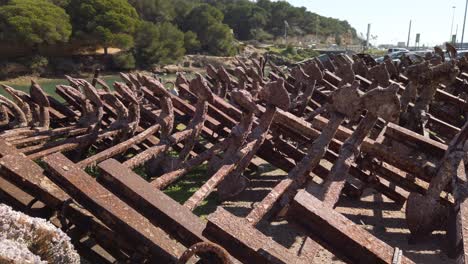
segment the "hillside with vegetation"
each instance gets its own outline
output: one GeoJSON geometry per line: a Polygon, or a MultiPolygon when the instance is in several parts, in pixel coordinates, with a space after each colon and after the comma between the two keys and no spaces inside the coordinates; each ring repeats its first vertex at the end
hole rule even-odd
{"type": "MultiPolygon", "coordinates": [[[[324,17],[309,11],[302,7],[295,7],[284,1],[259,0],[255,2],[244,0],[18,0],[0,0],[0,43],[1,56],[12,58],[25,70],[42,71],[46,68],[67,71],[72,71],[75,67],[66,58],[72,55],[80,54],[102,48],[107,56],[109,48],[116,48],[123,51],[106,59],[115,69],[123,70],[160,64],[168,64],[179,60],[186,54],[205,54],[217,56],[232,56],[239,52],[238,41],[255,40],[261,42],[272,41],[283,36],[286,28],[290,37],[298,36],[317,35],[323,38],[332,38],[339,45],[344,34],[356,39],[356,32],[347,21],[324,17]]],[[[0,72],[0,78],[7,73],[0,72]]],[[[3,71],[8,70],[12,66],[7,66],[3,71]]]]}

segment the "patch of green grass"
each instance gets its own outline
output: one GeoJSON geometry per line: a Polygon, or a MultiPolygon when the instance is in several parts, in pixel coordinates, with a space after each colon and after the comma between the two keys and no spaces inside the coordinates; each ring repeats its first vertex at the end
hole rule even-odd
{"type": "Polygon", "coordinates": [[[98,178],[100,175],[100,171],[97,166],[89,166],[85,168],[85,172],[94,178],[98,178]]]}
{"type": "Polygon", "coordinates": [[[437,136],[439,135],[435,132],[431,130],[428,130],[429,134],[436,136],[437,136]]]}
{"type": "MultiPolygon", "coordinates": [[[[202,164],[192,170],[179,181],[171,185],[166,189],[163,192],[176,201],[181,204],[182,204],[190,198],[209,178],[209,175],[205,172],[207,172],[207,164],[202,164]]],[[[216,194],[212,193],[206,198],[194,212],[195,214],[199,216],[203,219],[205,219],[207,215],[215,211],[218,204],[216,194]]],[[[146,180],[151,180],[144,165],[136,167],[136,168],[132,170],[146,180]]]]}
{"type": "Polygon", "coordinates": [[[166,154],[168,157],[177,158],[179,155],[177,151],[173,150],[168,150],[170,151],[166,152],[166,154]]]}
{"type": "Polygon", "coordinates": [[[41,159],[37,159],[39,160],[34,160],[35,163],[41,167],[41,168],[46,169],[46,167],[47,167],[45,162],[41,159]]]}
{"type": "Polygon", "coordinates": [[[300,61],[318,56],[319,54],[318,52],[313,49],[311,49],[297,48],[292,46],[288,46],[285,48],[273,47],[269,48],[269,53],[282,57],[286,58],[289,60],[296,61],[300,61]]]}
{"type": "Polygon", "coordinates": [[[184,131],[182,130],[186,129],[187,126],[181,123],[180,123],[176,126],[176,130],[180,131],[184,131]]]}
{"type": "Polygon", "coordinates": [[[141,165],[133,169],[134,172],[143,178],[148,181],[149,179],[150,181],[150,176],[148,174],[146,169],[144,165],[141,165]]]}
{"type": "Polygon", "coordinates": [[[274,46],[270,47],[268,47],[268,51],[278,54],[280,54],[285,50],[286,50],[285,48],[281,48],[274,46]]]}
{"type": "Polygon", "coordinates": [[[88,149],[86,154],[86,158],[90,157],[97,154],[98,152],[97,148],[93,146],[89,148],[88,149]]]}
{"type": "MultiPolygon", "coordinates": [[[[192,170],[188,174],[184,176],[182,180],[170,186],[164,192],[173,199],[178,202],[182,204],[190,198],[210,177],[207,173],[207,165],[203,164],[192,170]]],[[[199,216],[203,219],[209,214],[215,211],[217,204],[216,194],[212,194],[208,196],[194,212],[195,214],[199,216]]]]}
{"type": "Polygon", "coordinates": [[[372,56],[377,57],[381,57],[385,55],[386,55],[387,51],[386,50],[374,49],[370,49],[366,51],[365,52],[365,53],[370,54],[372,56]]]}

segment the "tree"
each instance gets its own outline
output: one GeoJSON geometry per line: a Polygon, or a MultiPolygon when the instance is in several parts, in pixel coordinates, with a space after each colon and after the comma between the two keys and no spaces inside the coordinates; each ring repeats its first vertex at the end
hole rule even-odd
{"type": "Polygon", "coordinates": [[[149,66],[155,64],[168,64],[180,59],[185,54],[184,43],[184,33],[180,31],[177,27],[167,22],[155,24],[148,22],[142,22],[137,30],[135,40],[135,54],[138,64],[145,66],[149,66]]]}
{"type": "Polygon", "coordinates": [[[106,55],[108,47],[115,47],[127,49],[133,46],[133,38],[132,36],[135,31],[139,21],[138,15],[135,9],[125,0],[71,0],[69,4],[66,8],[71,17],[72,23],[74,30],[74,37],[77,39],[87,40],[92,44],[104,47],[106,55]]]}
{"type": "Polygon", "coordinates": [[[256,29],[262,28],[267,24],[268,15],[265,10],[248,1],[243,1],[241,2],[236,2],[229,5],[225,8],[224,13],[225,15],[224,22],[232,28],[237,38],[241,40],[248,40],[254,37],[252,33],[256,29]]]}
{"type": "Polygon", "coordinates": [[[155,23],[162,22],[171,22],[176,15],[175,5],[173,4],[171,0],[129,0],[129,2],[136,10],[142,19],[148,21],[155,23]]]}
{"type": "Polygon", "coordinates": [[[198,52],[200,50],[201,46],[201,44],[197,37],[197,36],[194,32],[190,31],[187,31],[184,35],[184,46],[187,52],[190,53],[198,52]]]}
{"type": "Polygon", "coordinates": [[[343,45],[342,44],[342,39],[340,34],[338,33],[336,33],[335,36],[335,43],[339,46],[343,45]]]}
{"type": "Polygon", "coordinates": [[[46,0],[10,0],[7,4],[0,6],[0,40],[6,42],[25,43],[32,46],[45,43],[50,44],[57,42],[67,42],[72,32],[72,28],[69,17],[63,9],[46,0]]]}
{"type": "Polygon", "coordinates": [[[185,22],[185,30],[190,30],[196,33],[203,49],[214,55],[231,55],[235,54],[234,37],[231,29],[227,25],[222,23],[224,17],[222,12],[218,9],[207,4],[203,4],[196,7],[189,13],[185,22]]]}
{"type": "Polygon", "coordinates": [[[225,17],[225,22],[233,28],[236,35],[239,39],[246,39],[253,38],[258,39],[259,33],[264,39],[268,36],[264,34],[264,31],[277,37],[284,35],[285,26],[284,21],[287,21],[290,27],[288,31],[288,35],[295,35],[316,34],[330,36],[340,35],[350,32],[354,38],[358,38],[355,29],[351,27],[347,21],[342,21],[332,18],[323,17],[309,11],[303,7],[295,7],[286,1],[257,0],[255,3],[244,0],[206,0],[204,1],[217,2],[217,7],[224,12],[225,17]],[[250,13],[250,6],[256,6],[250,13]],[[250,27],[250,31],[245,29],[250,27]]]}
{"type": "Polygon", "coordinates": [[[173,21],[179,28],[183,28],[185,24],[184,22],[188,15],[191,11],[198,3],[197,2],[199,1],[191,0],[172,0],[172,2],[174,6],[175,12],[175,16],[173,21]]]}
{"type": "Polygon", "coordinates": [[[54,4],[60,7],[65,8],[67,7],[70,2],[70,0],[48,0],[50,1],[54,4]]]}

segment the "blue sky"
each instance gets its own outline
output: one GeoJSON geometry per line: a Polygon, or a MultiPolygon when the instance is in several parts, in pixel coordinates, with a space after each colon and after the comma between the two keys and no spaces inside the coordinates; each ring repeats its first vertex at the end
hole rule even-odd
{"type": "MultiPolygon", "coordinates": [[[[456,6],[455,11],[453,30],[454,34],[458,23],[458,40],[460,40],[463,23],[466,0],[391,0],[387,1],[379,0],[288,0],[293,6],[304,6],[309,10],[324,16],[338,18],[342,20],[346,20],[357,30],[358,34],[362,32],[365,35],[367,31],[367,24],[371,22],[371,34],[377,36],[376,40],[371,42],[374,44],[395,44],[400,41],[407,42],[409,22],[411,18],[412,21],[412,31],[410,43],[414,44],[416,32],[421,34],[421,44],[431,45],[441,44],[449,39],[451,29],[453,10],[452,6],[456,6]]],[[[468,42],[468,23],[467,21],[464,42],[468,42]]]]}

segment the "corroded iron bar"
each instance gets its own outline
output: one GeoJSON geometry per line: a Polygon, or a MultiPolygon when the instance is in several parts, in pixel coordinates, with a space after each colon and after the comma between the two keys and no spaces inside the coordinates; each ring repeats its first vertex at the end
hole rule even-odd
{"type": "Polygon", "coordinates": [[[449,253],[452,257],[457,258],[458,263],[462,263],[464,264],[468,263],[468,231],[466,218],[468,220],[468,200],[465,198],[468,197],[468,181],[464,161],[460,161],[457,171],[457,175],[452,181],[452,186],[455,202],[455,206],[452,208],[453,212],[449,221],[448,232],[448,237],[451,242],[451,249],[449,253]]]}
{"type": "Polygon", "coordinates": [[[20,107],[10,100],[5,97],[1,95],[0,96],[0,104],[6,107],[11,111],[14,116],[14,122],[10,122],[9,125],[14,127],[16,126],[23,127],[27,126],[28,122],[28,121],[25,114],[21,109],[20,107]]]}
{"type": "Polygon", "coordinates": [[[283,180],[251,211],[247,217],[248,221],[255,225],[268,213],[274,212],[278,209],[289,204],[295,193],[306,181],[310,171],[314,170],[326,153],[329,145],[333,139],[339,127],[346,117],[353,118],[361,112],[360,100],[358,91],[359,83],[355,82],[351,85],[346,85],[337,90],[331,95],[332,99],[332,103],[326,107],[331,113],[332,117],[322,132],[312,144],[308,152],[297,165],[288,174],[287,178],[283,180]]]}
{"type": "MultiPolygon", "coordinates": [[[[331,208],[304,190],[298,193],[295,198],[287,215],[289,221],[299,224],[302,227],[309,233],[318,239],[321,245],[338,255],[342,259],[351,263],[393,263],[393,258],[394,248],[383,242],[359,226],[331,208]]],[[[400,263],[413,263],[411,260],[403,256],[400,263]]]]}
{"type": "Polygon", "coordinates": [[[46,94],[40,86],[36,82],[32,81],[31,83],[30,92],[30,96],[35,108],[38,113],[38,126],[45,129],[49,129],[50,123],[50,103],[46,94]]]}
{"type": "Polygon", "coordinates": [[[409,229],[414,236],[421,237],[428,234],[445,222],[448,214],[446,206],[439,203],[441,193],[447,186],[450,182],[456,180],[457,170],[461,161],[466,158],[466,153],[468,150],[468,121],[459,134],[451,142],[443,158],[437,168],[437,175],[431,181],[427,193],[423,195],[416,193],[411,193],[408,199],[406,210],[406,218],[409,229]]]}
{"type": "Polygon", "coordinates": [[[118,252],[122,251],[129,252],[134,251],[125,239],[119,236],[104,225],[88,212],[72,202],[68,203],[66,202],[70,197],[61,189],[46,177],[43,173],[43,169],[39,167],[36,163],[20,154],[11,146],[0,140],[0,162],[2,165],[0,168],[1,175],[20,188],[43,202],[50,208],[62,208],[62,212],[72,223],[81,228],[93,232],[98,243],[111,252],[110,246],[114,248],[119,248],[118,252]],[[113,241],[112,246],[106,241],[113,241]]]}
{"type": "Polygon", "coordinates": [[[351,165],[359,154],[361,146],[364,140],[377,121],[379,116],[386,120],[391,121],[399,117],[400,103],[396,94],[398,89],[398,85],[392,85],[387,88],[377,88],[370,91],[362,96],[361,101],[363,108],[367,110],[367,114],[361,121],[352,135],[343,143],[338,160],[334,164],[327,178],[319,195],[325,204],[333,208],[337,202],[346,180],[348,176],[348,172],[351,165]]]}
{"type": "Polygon", "coordinates": [[[31,148],[27,148],[27,151],[23,152],[24,149],[20,149],[20,151],[26,154],[30,159],[35,160],[57,152],[64,152],[76,149],[83,146],[83,142],[89,142],[93,140],[99,140],[117,135],[119,131],[109,131],[98,135],[97,138],[92,134],[87,134],[76,138],[72,138],[59,142],[51,142],[42,146],[35,147],[32,151],[31,148]]]}
{"type": "MultiPolygon", "coordinates": [[[[422,178],[426,177],[424,173],[422,173],[420,164],[402,157],[395,154],[387,147],[381,144],[379,144],[368,138],[366,138],[363,144],[363,152],[370,153],[383,160],[402,168],[422,178]]],[[[288,131],[311,138],[316,138],[321,134],[310,126],[310,124],[290,113],[280,110],[275,114],[274,124],[288,131]]],[[[221,110],[234,119],[240,119],[241,113],[238,109],[227,103],[220,98],[215,96],[213,108],[221,110]]],[[[268,151],[260,151],[263,153],[261,157],[284,169],[290,170],[292,167],[288,168],[282,165],[284,162],[279,160],[271,159],[271,151],[275,151],[273,147],[268,151]]],[[[341,126],[336,133],[336,138],[343,141],[351,135],[352,131],[341,126]]],[[[327,125],[329,121],[321,116],[317,116],[311,124],[318,129],[322,129],[327,125]]],[[[227,119],[222,116],[218,116],[219,120],[226,120],[222,122],[232,122],[231,119],[227,119]]],[[[432,167],[430,163],[424,166],[425,171],[430,171],[432,167]]],[[[395,193],[392,197],[399,197],[397,201],[402,201],[402,196],[395,193]]],[[[379,185],[378,189],[384,191],[386,187],[383,185],[379,185]]],[[[405,129],[397,131],[403,133],[408,130],[405,129]]],[[[185,87],[181,86],[181,91],[184,91],[185,87]]],[[[429,143],[435,141],[427,139],[429,143]]],[[[429,172],[427,175],[431,175],[429,172]]]]}
{"type": "Polygon", "coordinates": [[[164,189],[168,187],[168,186],[176,181],[185,174],[195,167],[200,165],[205,161],[225,150],[228,146],[229,140],[224,140],[212,147],[208,150],[200,154],[195,157],[184,162],[172,171],[164,174],[152,181],[151,185],[158,189],[164,189]]]}
{"type": "Polygon", "coordinates": [[[235,258],[244,263],[274,263],[278,264],[283,263],[309,263],[306,259],[298,256],[282,246],[253,227],[244,219],[234,216],[219,206],[216,211],[208,216],[208,223],[204,233],[208,239],[221,245],[235,258]]]}
{"type": "Polygon", "coordinates": [[[144,141],[149,137],[155,134],[159,130],[161,126],[157,124],[150,127],[144,131],[137,135],[127,140],[116,145],[101,152],[83,160],[77,163],[77,167],[84,168],[88,166],[92,166],[102,161],[115,156],[124,152],[130,148],[134,145],[139,144],[144,141]]]}
{"type": "Polygon", "coordinates": [[[289,204],[290,200],[294,197],[295,191],[304,184],[310,171],[316,167],[324,155],[333,136],[339,126],[344,121],[344,116],[337,116],[332,117],[328,125],[314,142],[306,156],[288,174],[287,178],[283,180],[271,191],[268,194],[249,214],[246,218],[252,225],[255,225],[262,220],[264,216],[268,213],[274,214],[276,210],[271,211],[277,203],[280,203],[279,207],[283,207],[289,204]]]}
{"type": "Polygon", "coordinates": [[[26,93],[9,86],[5,85],[2,84],[1,86],[4,90],[6,93],[10,95],[13,101],[23,112],[29,125],[33,125],[34,122],[33,119],[37,121],[37,116],[33,116],[32,108],[31,110],[32,104],[31,97],[26,93]]]}
{"type": "Polygon", "coordinates": [[[149,148],[139,153],[133,157],[123,163],[130,168],[134,168],[153,158],[157,157],[160,154],[164,153],[168,150],[173,146],[178,144],[184,140],[190,137],[191,133],[191,129],[175,133],[167,138],[156,145],[149,148]]]}
{"type": "Polygon", "coordinates": [[[51,132],[49,133],[44,133],[23,138],[14,140],[7,140],[12,144],[14,145],[18,148],[31,144],[35,144],[40,143],[44,141],[48,141],[55,138],[63,136],[77,136],[83,134],[87,131],[87,128],[78,128],[74,126],[70,127],[62,128],[59,128],[54,130],[46,131],[43,132],[51,132]]]}
{"type": "Polygon", "coordinates": [[[213,96],[211,92],[207,86],[206,81],[199,75],[189,84],[196,93],[198,100],[196,106],[196,110],[192,120],[187,127],[192,131],[189,137],[185,139],[184,146],[175,162],[177,164],[178,164],[186,159],[193,148],[197,139],[201,133],[207,116],[208,107],[208,103],[213,101],[213,96]]]}
{"type": "Polygon", "coordinates": [[[103,173],[99,180],[104,185],[120,196],[131,205],[148,218],[151,222],[160,227],[188,247],[192,244],[206,240],[202,234],[206,224],[188,210],[162,192],[153,188],[150,184],[125,166],[113,159],[109,159],[99,164],[99,168],[103,173]]]}
{"type": "Polygon", "coordinates": [[[77,167],[73,163],[60,153],[56,153],[43,159],[47,167],[48,175],[63,188],[75,199],[83,205],[107,225],[125,234],[129,237],[147,246],[151,253],[153,261],[157,259],[160,261],[173,262],[183,253],[181,248],[160,229],[149,223],[147,219],[99,184],[83,171],[77,167]],[[122,208],[127,208],[127,210],[122,210],[122,208]]]}
{"type": "Polygon", "coordinates": [[[350,138],[343,143],[338,160],[334,164],[323,186],[324,191],[321,197],[326,205],[333,207],[337,202],[340,196],[340,194],[344,186],[351,163],[357,158],[362,142],[377,121],[378,117],[368,112],[365,117],[361,122],[350,138]]]}
{"type": "MultiPolygon", "coordinates": [[[[281,80],[277,82],[268,84],[260,94],[269,104],[266,111],[262,116],[258,126],[253,131],[251,135],[252,139],[245,147],[233,156],[234,153],[227,153],[223,161],[221,166],[213,176],[196,192],[183,204],[193,211],[212,191],[216,187],[224,181],[228,184],[220,187],[219,192],[224,196],[237,194],[243,186],[238,184],[240,175],[246,168],[255,154],[263,143],[276,113],[276,105],[287,109],[289,106],[289,98],[287,103],[283,102],[284,98],[275,98],[279,95],[286,92],[283,81],[281,80]],[[232,180],[237,181],[237,186],[231,187],[236,184],[232,180]],[[230,175],[234,179],[229,179],[230,175]]],[[[249,112],[253,113],[251,103],[252,102],[240,95],[239,96],[239,103],[246,105],[249,112]]],[[[243,137],[239,139],[243,142],[243,137]]],[[[248,118],[246,120],[252,120],[248,118]]]]}

